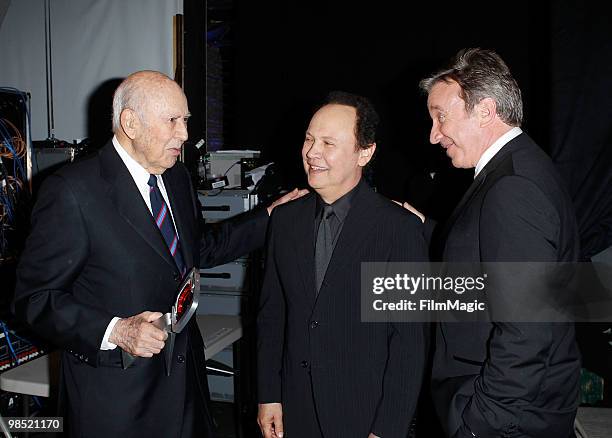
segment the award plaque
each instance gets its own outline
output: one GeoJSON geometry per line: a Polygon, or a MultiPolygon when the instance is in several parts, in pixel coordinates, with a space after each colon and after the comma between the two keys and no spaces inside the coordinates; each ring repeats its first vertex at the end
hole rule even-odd
{"type": "MultiPolygon", "coordinates": [[[[166,373],[169,377],[171,371],[174,343],[177,334],[181,332],[186,326],[195,313],[198,305],[198,300],[200,285],[200,280],[199,269],[194,267],[190,270],[181,284],[170,312],[164,314],[157,320],[153,322],[154,325],[167,332],[168,337],[165,343],[164,350],[166,369],[166,373]]],[[[135,357],[128,353],[122,350],[122,361],[124,369],[128,368],[134,361],[135,357]]]]}

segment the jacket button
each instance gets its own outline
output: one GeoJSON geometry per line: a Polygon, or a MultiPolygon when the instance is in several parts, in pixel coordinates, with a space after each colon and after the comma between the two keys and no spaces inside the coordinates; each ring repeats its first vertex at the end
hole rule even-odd
{"type": "Polygon", "coordinates": [[[305,360],[301,362],[300,365],[303,368],[308,368],[309,364],[308,361],[305,360]]]}
{"type": "Polygon", "coordinates": [[[177,362],[180,363],[184,363],[185,361],[185,356],[180,354],[178,355],[177,356],[177,362]]]}
{"type": "Polygon", "coordinates": [[[180,280],[180,276],[178,272],[174,272],[173,277],[175,281],[179,281],[180,280]]]}
{"type": "Polygon", "coordinates": [[[316,321],[312,321],[310,324],[310,328],[313,329],[317,327],[318,326],[318,322],[316,321]]]}

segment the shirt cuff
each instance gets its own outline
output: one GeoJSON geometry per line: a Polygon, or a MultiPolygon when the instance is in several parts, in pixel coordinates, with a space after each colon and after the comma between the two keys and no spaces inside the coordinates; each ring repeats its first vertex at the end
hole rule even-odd
{"type": "Polygon", "coordinates": [[[110,322],[104,334],[104,336],[101,343],[100,350],[111,350],[116,349],[117,345],[112,343],[108,340],[113,329],[115,325],[120,319],[119,317],[114,317],[110,322]]]}

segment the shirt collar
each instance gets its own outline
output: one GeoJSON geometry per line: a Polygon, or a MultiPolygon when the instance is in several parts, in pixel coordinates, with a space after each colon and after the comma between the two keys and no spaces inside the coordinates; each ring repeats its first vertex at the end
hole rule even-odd
{"type": "MultiPolygon", "coordinates": [[[[352,189],[344,195],[335,201],[331,204],[333,208],[334,212],[340,223],[344,221],[347,216],[350,209],[352,203],[360,186],[364,183],[362,178],[357,185],[352,189]]],[[[325,203],[320,196],[317,196],[317,200],[316,217],[320,216],[322,208],[325,203]]]]}
{"type": "Polygon", "coordinates": [[[501,136],[483,153],[478,162],[475,169],[475,173],[474,178],[475,178],[494,156],[508,143],[513,139],[522,133],[522,129],[518,127],[514,127],[501,136]]]}
{"type": "Polygon", "coordinates": [[[137,186],[140,187],[147,186],[149,179],[150,175],[148,171],[128,154],[127,152],[119,142],[115,135],[113,137],[112,142],[115,149],[126,166],[137,186]]]}

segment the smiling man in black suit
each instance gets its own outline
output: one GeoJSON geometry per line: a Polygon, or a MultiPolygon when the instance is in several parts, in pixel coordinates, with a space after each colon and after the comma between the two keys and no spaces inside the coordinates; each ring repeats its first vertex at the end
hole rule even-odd
{"type": "MultiPolygon", "coordinates": [[[[466,49],[457,54],[450,67],[422,80],[421,87],[428,95],[427,105],[432,121],[430,141],[443,147],[456,168],[475,168],[474,181],[434,240],[433,247],[443,262],[570,262],[578,258],[577,226],[570,199],[550,159],[520,127],[523,115],[521,93],[507,66],[495,51],[479,49],[466,49]]],[[[573,435],[573,423],[577,408],[580,365],[573,324],[559,323],[463,322],[438,324],[432,381],[434,403],[447,435],[455,438],[498,437],[567,438],[573,435]]]]}
{"type": "Polygon", "coordinates": [[[258,319],[258,358],[259,424],[265,438],[288,436],[295,438],[333,437],[338,438],[372,437],[403,438],[407,436],[416,405],[423,375],[426,352],[425,330],[422,324],[361,322],[361,262],[427,261],[427,252],[421,224],[416,218],[387,199],[375,193],[362,179],[362,171],[371,159],[376,148],[375,133],[378,117],[369,101],[362,97],[340,92],[331,94],[310,120],[302,150],[302,157],[309,184],[316,192],[275,211],[271,218],[266,266],[258,319]]]}

